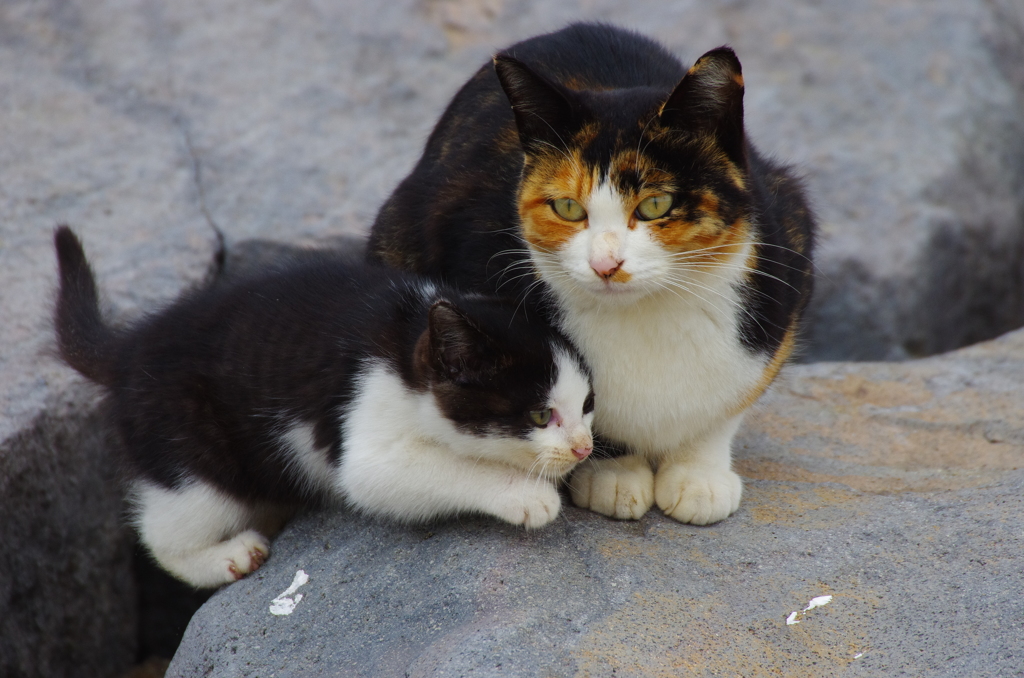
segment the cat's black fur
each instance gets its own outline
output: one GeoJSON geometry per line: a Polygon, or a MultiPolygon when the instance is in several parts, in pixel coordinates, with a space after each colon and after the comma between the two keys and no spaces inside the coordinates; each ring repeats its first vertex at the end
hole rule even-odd
{"type": "Polygon", "coordinates": [[[335,464],[341,449],[341,419],[357,387],[354,383],[369,359],[382,360],[396,372],[410,391],[432,390],[443,413],[465,432],[525,437],[531,428],[526,412],[544,407],[546,387],[554,380],[552,347],[566,343],[546,326],[525,323],[514,302],[469,295],[385,267],[316,256],[279,271],[246,277],[189,292],[169,307],[122,329],[110,326],[101,318],[94,279],[80,242],[68,227],[59,227],[54,236],[61,276],[55,321],[60,352],[67,364],[108,389],[110,410],[134,476],[173,490],[191,479],[201,479],[240,499],[290,503],[308,501],[301,479],[291,474],[278,443],[283,419],[313,424],[317,447],[327,447],[335,464]]]}

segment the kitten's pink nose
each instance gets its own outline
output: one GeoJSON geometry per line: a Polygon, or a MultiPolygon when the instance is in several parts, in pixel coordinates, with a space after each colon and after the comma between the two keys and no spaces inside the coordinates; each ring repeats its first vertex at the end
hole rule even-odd
{"type": "Polygon", "coordinates": [[[612,257],[600,257],[591,259],[589,263],[596,274],[605,279],[609,279],[618,271],[624,260],[618,260],[612,257]]]}
{"type": "Polygon", "coordinates": [[[589,447],[573,448],[572,451],[573,455],[579,460],[583,460],[591,454],[593,450],[593,446],[587,446],[589,447]]]}

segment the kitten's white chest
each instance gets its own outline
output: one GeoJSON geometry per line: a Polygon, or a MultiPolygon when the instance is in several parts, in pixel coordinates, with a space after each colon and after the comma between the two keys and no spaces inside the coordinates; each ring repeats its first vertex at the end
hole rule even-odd
{"type": "Polygon", "coordinates": [[[698,301],[668,294],[648,297],[634,305],[567,308],[566,329],[586,357],[593,371],[596,402],[595,425],[597,432],[627,444],[647,456],[657,457],[695,442],[735,414],[738,405],[762,377],[766,362],[749,353],[740,343],[735,315],[698,301]]]}

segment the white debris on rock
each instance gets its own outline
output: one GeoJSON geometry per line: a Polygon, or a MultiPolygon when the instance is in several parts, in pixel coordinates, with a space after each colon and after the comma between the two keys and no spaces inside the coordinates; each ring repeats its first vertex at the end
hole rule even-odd
{"type": "Polygon", "coordinates": [[[285,615],[290,615],[294,610],[297,605],[303,598],[303,594],[296,593],[298,589],[309,581],[309,576],[302,570],[298,570],[295,575],[291,584],[286,590],[272,601],[269,608],[271,614],[280,616],[285,615]]]}
{"type": "Polygon", "coordinates": [[[815,608],[824,606],[830,603],[833,597],[832,595],[823,595],[811,599],[806,607],[801,610],[790,613],[786,620],[786,625],[792,625],[800,623],[801,619],[805,613],[815,608]]]}

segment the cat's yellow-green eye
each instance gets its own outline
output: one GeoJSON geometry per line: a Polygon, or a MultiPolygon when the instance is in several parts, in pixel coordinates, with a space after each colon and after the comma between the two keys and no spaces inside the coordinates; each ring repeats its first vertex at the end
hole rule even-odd
{"type": "Polygon", "coordinates": [[[636,209],[636,214],[638,218],[649,221],[663,217],[671,209],[673,201],[671,195],[665,194],[658,194],[646,198],[640,202],[636,209]]]}
{"type": "Polygon", "coordinates": [[[552,415],[552,409],[546,409],[527,412],[530,419],[537,427],[544,427],[550,422],[552,415]]]}
{"type": "Polygon", "coordinates": [[[551,204],[554,212],[560,217],[565,220],[575,222],[583,220],[587,215],[583,207],[575,200],[568,198],[560,198],[554,200],[551,204]]]}

